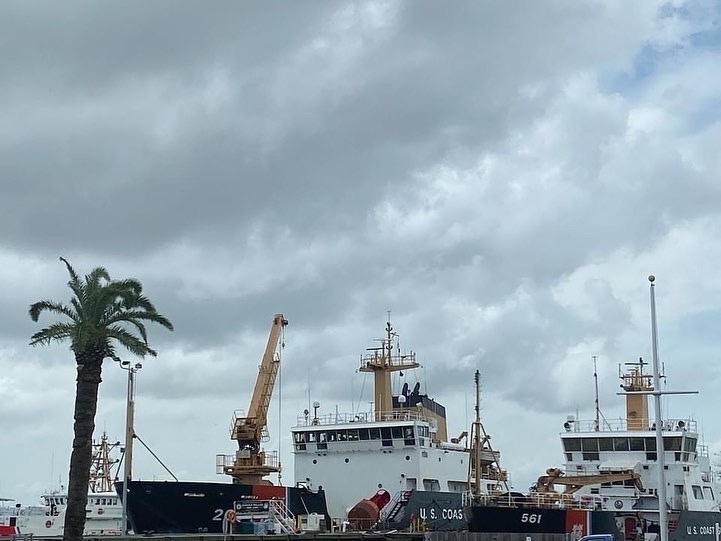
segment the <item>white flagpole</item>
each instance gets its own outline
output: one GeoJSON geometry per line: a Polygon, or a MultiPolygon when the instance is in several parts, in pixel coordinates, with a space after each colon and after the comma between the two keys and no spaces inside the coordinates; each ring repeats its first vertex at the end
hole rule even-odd
{"type": "Polygon", "coordinates": [[[655,433],[657,456],[658,480],[658,488],[657,492],[659,508],[659,521],[660,541],[668,541],[668,527],[667,504],[665,469],[665,451],[663,443],[661,408],[661,397],[659,365],[656,312],[654,288],[655,276],[651,275],[648,278],[650,285],[650,296],[653,366],[654,392],[653,390],[655,413],[655,433]]]}

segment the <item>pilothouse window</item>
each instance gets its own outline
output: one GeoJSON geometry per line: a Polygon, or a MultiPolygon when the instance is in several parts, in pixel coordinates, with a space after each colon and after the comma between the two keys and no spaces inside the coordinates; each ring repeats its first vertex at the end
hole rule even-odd
{"type": "Polygon", "coordinates": [[[305,437],[305,433],[301,432],[297,432],[294,434],[295,444],[295,448],[300,451],[302,450],[306,450],[305,437]]]}
{"type": "Polygon", "coordinates": [[[613,439],[611,438],[599,438],[599,450],[602,451],[613,451],[613,439]]]}
{"type": "Polygon", "coordinates": [[[663,437],[664,445],[664,450],[669,451],[681,451],[681,447],[682,447],[681,443],[682,439],[681,437],[663,437]]]}
{"type": "Polygon", "coordinates": [[[683,450],[689,452],[695,452],[697,440],[694,438],[690,438],[688,437],[684,439],[683,448],[683,450]]]}
{"type": "Polygon", "coordinates": [[[628,438],[614,438],[614,451],[629,451],[629,442],[628,438]]]}
{"type": "Polygon", "coordinates": [[[629,442],[631,451],[644,451],[644,439],[642,438],[630,438],[629,442]]]}
{"type": "Polygon", "coordinates": [[[581,451],[581,442],[579,439],[573,438],[575,439],[564,439],[564,442],[565,450],[569,452],[577,451],[581,451]]]}

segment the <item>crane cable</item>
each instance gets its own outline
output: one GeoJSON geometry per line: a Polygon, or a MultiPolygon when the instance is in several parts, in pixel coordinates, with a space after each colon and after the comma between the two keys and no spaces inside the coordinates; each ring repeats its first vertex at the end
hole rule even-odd
{"type": "Polygon", "coordinates": [[[282,352],[285,347],[285,343],[284,330],[285,326],[281,323],[280,349],[278,353],[279,358],[278,375],[278,386],[279,390],[278,397],[278,455],[278,485],[282,485],[281,481],[282,477],[281,460],[282,424],[282,352]]]}

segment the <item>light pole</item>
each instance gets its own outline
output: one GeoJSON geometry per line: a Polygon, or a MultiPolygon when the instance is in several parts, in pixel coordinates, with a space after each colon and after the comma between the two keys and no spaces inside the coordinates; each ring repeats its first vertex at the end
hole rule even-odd
{"type": "Polygon", "coordinates": [[[122,535],[127,535],[127,496],[129,491],[128,486],[132,476],[132,457],[133,443],[135,435],[134,430],[134,417],[135,375],[142,367],[141,362],[131,366],[130,361],[124,361],[114,356],[113,360],[119,363],[120,367],[128,372],[127,396],[126,405],[125,449],[124,454],[123,495],[122,496],[122,535]]]}

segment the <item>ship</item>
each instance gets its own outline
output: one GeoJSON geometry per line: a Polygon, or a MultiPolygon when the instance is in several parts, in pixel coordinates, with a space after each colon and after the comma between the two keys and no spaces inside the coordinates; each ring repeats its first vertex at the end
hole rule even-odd
{"type": "Polygon", "coordinates": [[[659,369],[656,333],[654,279],[652,275],[650,291],[653,341],[653,370],[642,358],[619,367],[620,385],[625,402],[625,418],[610,422],[601,414],[596,393],[595,418],[585,421],[572,414],[563,420],[560,439],[565,461],[563,468],[549,468],[538,480],[528,493],[470,494],[464,509],[469,531],[494,537],[502,535],[510,541],[540,539],[547,541],[575,539],[591,534],[612,534],[617,541],[633,541],[658,539],[662,541],[718,541],[721,534],[721,497],[718,477],[711,464],[708,447],[700,442],[697,421],[689,418],[665,418],[661,415],[660,398],[661,394],[689,394],[685,392],[661,391],[659,382],[665,376],[659,369]],[[654,416],[649,415],[649,396],[653,396],[654,416]]]}
{"type": "MultiPolygon", "coordinates": [[[[114,477],[113,472],[119,461],[111,456],[114,449],[120,446],[119,442],[111,443],[104,432],[100,440],[93,443],[93,447],[84,535],[89,536],[116,536],[122,533],[122,506],[118,495],[113,488],[114,477]]],[[[23,507],[20,503],[14,506],[5,505],[0,508],[0,533],[5,532],[14,535],[31,535],[37,537],[62,537],[64,529],[65,515],[67,504],[67,491],[62,487],[42,494],[40,504],[23,507]]]]}
{"type": "Polygon", "coordinates": [[[339,412],[323,413],[318,402],[313,402],[313,412],[305,410],[292,430],[295,484],[325,491],[331,524],[340,530],[458,530],[467,528],[463,510],[463,495],[470,488],[480,494],[491,495],[507,488],[508,474],[500,465],[500,452],[492,448],[485,430],[472,437],[465,431],[455,438],[448,438],[446,411],[444,406],[421,391],[421,384],[398,383],[396,393],[392,392],[391,374],[398,373],[401,379],[419,367],[415,352],[401,352],[398,334],[388,320],[383,338],[361,355],[359,371],[372,374],[374,383],[374,406],[371,411],[344,413],[339,412]],[[477,451],[472,451],[474,440],[477,451]]]}
{"type": "MultiPolygon", "coordinates": [[[[125,479],[116,483],[116,490],[126,500],[126,511],[131,530],[137,534],[188,534],[209,533],[292,534],[304,531],[325,531],[328,521],[325,493],[321,490],[312,490],[306,487],[272,485],[267,479],[268,475],[281,472],[277,452],[264,450],[262,443],[267,440],[267,414],[280,362],[280,349],[283,345],[283,329],[289,323],[281,313],[273,315],[268,339],[247,413],[240,411],[234,412],[230,425],[230,437],[239,446],[233,455],[220,454],[216,456],[216,473],[227,476],[228,482],[133,480],[128,463],[125,479]]],[[[137,436],[130,426],[128,432],[130,439],[137,436]]]]}

